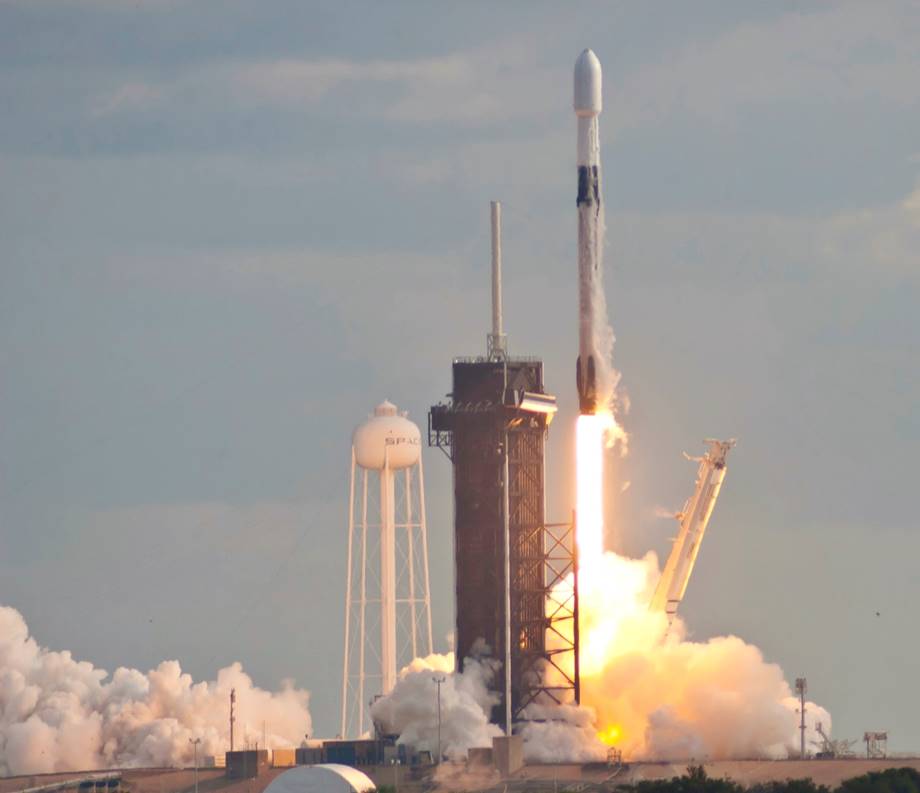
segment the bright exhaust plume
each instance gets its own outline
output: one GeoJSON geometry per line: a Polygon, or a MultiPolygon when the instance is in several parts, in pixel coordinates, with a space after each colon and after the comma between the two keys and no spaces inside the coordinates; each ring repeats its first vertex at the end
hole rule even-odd
{"type": "Polygon", "coordinates": [[[604,503],[604,454],[605,434],[613,422],[611,414],[584,414],[578,416],[576,427],[576,456],[577,476],[576,499],[576,535],[579,554],[584,566],[589,566],[593,560],[598,559],[603,551],[604,503]]]}
{"type": "MultiPolygon", "coordinates": [[[[628,758],[655,759],[787,757],[799,743],[797,703],[779,666],[766,662],[759,649],[734,636],[716,637],[704,642],[685,641],[685,625],[678,617],[670,627],[665,612],[648,608],[660,574],[655,553],[632,560],[604,550],[604,474],[605,440],[614,425],[611,417],[582,415],[577,419],[577,539],[579,558],[580,656],[581,702],[594,711],[597,745],[615,746],[628,758]]],[[[829,730],[830,714],[811,702],[806,707],[806,739],[817,738],[815,723],[819,721],[829,730]]]]}

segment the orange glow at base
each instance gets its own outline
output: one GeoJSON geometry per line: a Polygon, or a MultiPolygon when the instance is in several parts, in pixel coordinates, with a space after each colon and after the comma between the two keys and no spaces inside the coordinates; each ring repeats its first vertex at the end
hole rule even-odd
{"type": "Polygon", "coordinates": [[[614,745],[622,738],[622,730],[620,726],[616,724],[613,724],[597,732],[597,737],[606,745],[614,745]]]}

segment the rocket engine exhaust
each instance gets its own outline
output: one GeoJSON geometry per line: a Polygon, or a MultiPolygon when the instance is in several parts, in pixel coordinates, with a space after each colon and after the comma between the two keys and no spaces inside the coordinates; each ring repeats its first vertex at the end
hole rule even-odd
{"type": "Polygon", "coordinates": [[[596,326],[597,321],[604,321],[603,312],[597,309],[597,281],[601,264],[602,227],[601,218],[601,190],[598,118],[602,108],[602,75],[600,63],[591,49],[585,49],[576,61],[574,72],[574,108],[577,118],[577,185],[579,309],[579,351],[576,367],[576,383],[579,396],[579,409],[581,414],[595,414],[598,407],[597,364],[599,335],[596,326]]]}

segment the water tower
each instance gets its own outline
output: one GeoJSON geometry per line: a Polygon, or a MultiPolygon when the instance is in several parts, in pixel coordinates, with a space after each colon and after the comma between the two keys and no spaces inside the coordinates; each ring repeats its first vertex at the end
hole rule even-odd
{"type": "Polygon", "coordinates": [[[414,658],[432,653],[429,571],[420,429],[386,400],[354,432],[352,440],[346,593],[346,611],[341,736],[358,737],[371,728],[368,706],[374,698],[389,693],[395,685],[398,669],[414,658]]]}

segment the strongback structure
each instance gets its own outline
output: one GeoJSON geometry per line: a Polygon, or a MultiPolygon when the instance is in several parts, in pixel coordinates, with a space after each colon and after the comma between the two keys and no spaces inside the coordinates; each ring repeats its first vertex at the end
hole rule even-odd
{"type": "Polygon", "coordinates": [[[544,501],[544,444],[547,427],[556,407],[554,398],[545,394],[541,360],[508,356],[501,322],[500,207],[493,203],[493,326],[486,357],[454,359],[453,387],[449,402],[433,406],[429,414],[429,444],[445,451],[452,462],[455,506],[456,654],[459,672],[469,658],[493,657],[503,665],[492,686],[500,698],[491,719],[509,732],[511,724],[528,716],[524,711],[530,703],[569,702],[578,700],[577,649],[577,588],[564,585],[576,576],[573,524],[546,525],[544,501]]]}
{"type": "Polygon", "coordinates": [[[707,527],[727,471],[726,462],[727,454],[736,443],[735,439],[721,441],[707,438],[705,442],[709,448],[702,457],[692,457],[685,454],[686,459],[700,463],[693,495],[688,499],[683,508],[675,517],[679,521],[680,528],[650,604],[650,610],[666,612],[670,625],[684,596],[707,527]]]}

